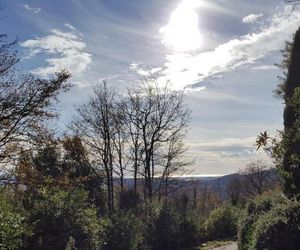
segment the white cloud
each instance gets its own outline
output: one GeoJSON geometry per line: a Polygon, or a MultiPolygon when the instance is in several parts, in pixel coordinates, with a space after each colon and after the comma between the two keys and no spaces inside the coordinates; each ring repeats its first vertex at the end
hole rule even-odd
{"type": "Polygon", "coordinates": [[[162,68],[160,67],[158,67],[150,68],[140,63],[131,63],[129,66],[129,72],[132,72],[138,75],[139,76],[148,76],[156,74],[160,72],[161,72],[162,68]]]}
{"type": "Polygon", "coordinates": [[[152,68],[150,71],[151,74],[154,74],[159,72],[163,69],[160,67],[154,67],[156,68],[152,68]]]}
{"type": "Polygon", "coordinates": [[[210,139],[206,141],[202,142],[187,143],[189,149],[186,154],[191,158],[195,160],[193,166],[190,167],[196,173],[209,173],[227,174],[235,172],[242,168],[251,161],[260,160],[267,163],[267,164],[271,164],[272,162],[269,156],[262,150],[257,151],[253,145],[255,141],[255,137],[246,137],[242,138],[220,138],[210,139]]]}
{"type": "Polygon", "coordinates": [[[286,40],[290,39],[292,34],[296,31],[300,22],[300,11],[296,10],[290,15],[290,9],[285,8],[283,9],[278,9],[278,13],[272,16],[268,25],[261,27],[259,31],[255,33],[251,33],[231,40],[216,47],[214,50],[202,52],[196,54],[184,53],[176,53],[165,56],[167,60],[165,64],[166,68],[163,72],[165,78],[171,81],[176,89],[182,89],[188,85],[194,84],[212,76],[230,71],[246,65],[258,63],[259,59],[264,58],[274,52],[280,51],[283,47],[286,40]]]}
{"type": "Polygon", "coordinates": [[[279,68],[274,65],[259,65],[257,66],[252,67],[253,70],[276,70],[279,68]]]}
{"type": "Polygon", "coordinates": [[[184,88],[185,93],[191,93],[200,92],[206,89],[206,87],[204,86],[199,86],[201,87],[194,88],[190,88],[188,87],[184,88]]]}
{"type": "Polygon", "coordinates": [[[253,156],[252,157],[257,155],[257,151],[255,150],[244,149],[244,150],[236,152],[234,151],[222,151],[221,153],[221,157],[249,157],[253,156]]]}
{"type": "Polygon", "coordinates": [[[114,80],[121,76],[120,74],[113,74],[115,75],[104,76],[99,78],[98,80],[101,84],[103,81],[109,81],[114,80]]]}
{"type": "Polygon", "coordinates": [[[257,14],[252,14],[245,16],[242,20],[243,23],[255,23],[259,18],[263,16],[263,14],[261,13],[257,14]]]}
{"type": "Polygon", "coordinates": [[[243,138],[220,138],[210,139],[206,141],[204,141],[193,143],[189,143],[190,146],[194,148],[200,149],[215,148],[238,147],[237,148],[243,147],[247,148],[252,147],[255,143],[256,138],[254,137],[245,137],[243,138]]]}
{"type": "Polygon", "coordinates": [[[76,28],[70,24],[68,23],[63,24],[68,28],[74,31],[76,30],[76,28]]]}
{"type": "Polygon", "coordinates": [[[42,9],[42,8],[33,7],[27,4],[24,4],[23,7],[27,10],[33,12],[34,14],[38,14],[42,9]]]}
{"type": "Polygon", "coordinates": [[[86,70],[92,59],[92,55],[84,51],[86,45],[78,35],[73,32],[65,32],[55,29],[53,29],[50,34],[46,36],[28,40],[22,43],[21,42],[21,46],[30,50],[30,55],[31,57],[39,53],[45,53],[45,54],[53,57],[46,59],[47,66],[37,68],[31,71],[33,73],[42,76],[46,76],[54,73],[62,69],[67,69],[74,76],[80,75],[82,73],[86,70]]]}

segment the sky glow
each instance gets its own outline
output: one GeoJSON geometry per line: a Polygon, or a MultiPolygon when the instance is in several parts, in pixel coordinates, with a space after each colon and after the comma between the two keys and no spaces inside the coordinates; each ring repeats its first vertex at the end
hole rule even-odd
{"type": "Polygon", "coordinates": [[[300,6],[293,7],[284,5],[282,0],[143,0],[136,1],[112,0],[54,0],[48,1],[26,0],[11,0],[2,2],[3,12],[0,24],[2,32],[8,34],[11,39],[18,38],[19,43],[17,47],[21,60],[19,64],[21,69],[39,76],[46,77],[65,67],[71,72],[74,86],[68,93],[64,94],[58,107],[62,117],[57,122],[58,129],[63,132],[75,112],[75,106],[85,102],[92,92],[93,87],[104,80],[121,94],[126,93],[127,88],[136,86],[141,80],[154,74],[163,85],[167,80],[175,90],[185,90],[186,103],[192,111],[191,126],[186,143],[189,147],[188,156],[195,162],[191,168],[191,174],[202,175],[227,174],[237,171],[252,160],[260,159],[264,157],[254,146],[256,136],[262,131],[268,130],[272,134],[282,127],[282,102],[274,99],[272,91],[276,88],[281,71],[273,65],[281,61],[280,50],[284,48],[285,41],[290,40],[300,23],[300,6]]]}
{"type": "Polygon", "coordinates": [[[198,16],[196,9],[200,7],[202,1],[190,0],[183,0],[178,6],[171,14],[170,20],[168,24],[160,29],[159,32],[163,34],[163,38],[162,43],[167,46],[172,48],[174,51],[179,52],[192,51],[197,49],[201,47],[202,41],[202,37],[198,25],[199,21],[198,16]]]}

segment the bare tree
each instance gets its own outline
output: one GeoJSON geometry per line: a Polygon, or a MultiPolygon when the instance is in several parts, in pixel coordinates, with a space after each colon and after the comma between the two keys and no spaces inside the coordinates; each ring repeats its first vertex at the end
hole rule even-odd
{"type": "Polygon", "coordinates": [[[114,113],[115,109],[115,97],[116,93],[112,90],[107,88],[105,81],[102,85],[97,86],[94,90],[94,96],[91,97],[89,102],[78,107],[77,111],[78,115],[75,119],[71,127],[82,136],[82,140],[88,145],[91,150],[90,153],[92,153],[99,165],[99,168],[105,171],[107,192],[107,204],[110,212],[114,211],[114,140],[116,132],[116,117],[114,113]]]}
{"type": "Polygon", "coordinates": [[[130,130],[134,133],[136,156],[141,157],[143,168],[142,174],[144,178],[144,198],[151,198],[154,193],[154,187],[156,178],[160,176],[168,177],[173,172],[175,168],[179,169],[180,163],[175,164],[175,159],[184,152],[182,141],[189,123],[189,118],[190,112],[183,103],[183,93],[171,90],[168,85],[160,87],[155,79],[150,78],[144,81],[139,88],[129,93],[129,97],[127,102],[130,106],[129,110],[133,111],[128,117],[133,128],[130,130]]]}
{"type": "Polygon", "coordinates": [[[269,188],[269,187],[272,182],[272,173],[270,170],[270,166],[269,166],[265,164],[260,161],[255,161],[257,162],[252,162],[248,164],[245,168],[239,171],[239,173],[243,178],[243,185],[246,193],[250,195],[260,195],[269,188]]]}
{"type": "Polygon", "coordinates": [[[128,158],[132,168],[134,181],[134,193],[137,194],[137,189],[139,173],[142,162],[142,141],[141,124],[141,120],[138,114],[140,102],[140,96],[130,91],[128,95],[122,102],[122,108],[125,115],[124,124],[126,128],[128,135],[128,158]]]}
{"type": "Polygon", "coordinates": [[[226,192],[229,197],[232,204],[233,205],[237,205],[243,198],[243,185],[241,179],[242,178],[238,175],[234,175],[229,182],[226,187],[226,192]]]}
{"type": "Polygon", "coordinates": [[[115,155],[114,159],[115,159],[116,168],[114,169],[115,173],[119,176],[121,191],[124,191],[124,185],[125,171],[127,170],[128,162],[127,150],[128,138],[128,134],[126,124],[126,120],[124,111],[124,107],[121,102],[115,104],[115,108],[113,114],[114,124],[115,128],[115,132],[113,138],[112,137],[113,144],[115,151],[115,155]]]}
{"type": "MultiPolygon", "coordinates": [[[[166,148],[166,152],[163,154],[159,154],[160,158],[158,164],[162,170],[157,178],[159,181],[156,192],[161,193],[164,189],[164,195],[167,200],[169,193],[174,191],[174,189],[170,190],[169,186],[173,184],[177,181],[171,176],[177,175],[184,174],[186,170],[185,167],[191,164],[191,161],[185,159],[184,154],[187,149],[183,143],[184,135],[181,130],[180,133],[174,133],[173,135],[167,143],[166,148]]],[[[178,182],[177,185],[178,187],[178,182]]]]}

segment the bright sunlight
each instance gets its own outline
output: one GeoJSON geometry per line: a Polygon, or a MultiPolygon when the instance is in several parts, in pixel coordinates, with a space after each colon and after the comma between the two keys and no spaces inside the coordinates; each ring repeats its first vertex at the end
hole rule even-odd
{"type": "Polygon", "coordinates": [[[168,24],[160,29],[159,32],[163,34],[163,38],[162,43],[167,46],[178,52],[183,52],[196,50],[201,46],[202,42],[202,37],[198,28],[198,17],[196,9],[202,5],[202,1],[192,0],[184,0],[172,13],[168,24]]]}

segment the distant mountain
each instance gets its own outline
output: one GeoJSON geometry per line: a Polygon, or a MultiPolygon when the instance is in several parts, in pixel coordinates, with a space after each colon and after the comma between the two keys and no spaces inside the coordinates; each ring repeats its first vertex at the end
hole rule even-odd
{"type": "MultiPolygon", "coordinates": [[[[174,177],[170,178],[170,182],[172,187],[179,193],[185,193],[190,196],[192,196],[195,188],[199,195],[203,190],[207,190],[215,192],[219,194],[222,200],[228,198],[227,190],[226,192],[227,187],[232,180],[241,180],[245,177],[236,173],[233,174],[230,174],[222,176],[201,176],[197,175],[193,176],[182,176],[174,177]]],[[[134,178],[126,178],[124,181],[124,185],[130,188],[132,188],[134,184],[134,178]]],[[[271,172],[271,176],[273,176],[275,181],[279,181],[279,177],[274,169],[266,170],[271,172]]],[[[154,186],[159,185],[160,179],[155,179],[154,186]]],[[[138,183],[142,186],[143,179],[139,179],[138,183]]]]}

